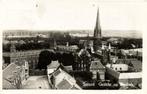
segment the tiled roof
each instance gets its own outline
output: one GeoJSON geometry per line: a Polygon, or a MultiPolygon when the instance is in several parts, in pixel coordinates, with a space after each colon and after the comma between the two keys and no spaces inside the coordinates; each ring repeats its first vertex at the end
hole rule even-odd
{"type": "Polygon", "coordinates": [[[136,69],[137,71],[141,71],[142,69],[142,65],[141,61],[137,60],[135,61],[131,61],[132,64],[135,70],[136,69]]]}
{"type": "Polygon", "coordinates": [[[58,89],[69,89],[73,86],[65,79],[63,79],[57,86],[58,89]]]}
{"type": "Polygon", "coordinates": [[[15,74],[13,73],[19,71],[18,68],[19,66],[14,63],[12,63],[8,65],[3,71],[3,76],[4,78],[8,78],[9,76],[15,74]]]}
{"type": "Polygon", "coordinates": [[[100,69],[105,68],[100,61],[92,61],[91,64],[90,69],[100,69]]]}
{"type": "Polygon", "coordinates": [[[58,69],[53,73],[53,77],[55,77],[55,82],[54,80],[55,83],[54,84],[57,89],[73,89],[71,88],[75,89],[77,88],[78,89],[82,89],[76,84],[76,80],[69,74],[65,71],[60,68],[58,69]],[[74,86],[76,87],[73,87],[74,86]]]}
{"type": "Polygon", "coordinates": [[[10,89],[16,88],[11,84],[11,81],[12,83],[15,78],[14,74],[16,71],[16,73],[20,71],[20,67],[19,69],[20,66],[19,66],[14,63],[12,63],[8,65],[3,71],[3,88],[10,89]]]}
{"type": "Polygon", "coordinates": [[[3,89],[15,89],[17,88],[8,81],[4,79],[3,79],[2,83],[3,81],[3,89]]]}

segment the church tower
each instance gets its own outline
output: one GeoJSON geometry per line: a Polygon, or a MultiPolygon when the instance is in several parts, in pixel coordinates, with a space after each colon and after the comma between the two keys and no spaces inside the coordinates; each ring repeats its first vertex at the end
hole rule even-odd
{"type": "Polygon", "coordinates": [[[99,17],[99,8],[97,11],[96,24],[94,30],[94,51],[96,51],[100,48],[98,47],[101,47],[101,40],[102,36],[101,33],[101,29],[99,17]]]}
{"type": "Polygon", "coordinates": [[[94,30],[94,38],[97,38],[98,39],[102,37],[101,34],[101,29],[99,17],[99,10],[98,8],[97,13],[96,24],[94,30]]]}

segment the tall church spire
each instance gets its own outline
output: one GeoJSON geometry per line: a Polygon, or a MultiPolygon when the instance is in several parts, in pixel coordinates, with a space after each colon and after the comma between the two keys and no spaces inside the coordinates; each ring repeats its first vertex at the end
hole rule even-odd
{"type": "Polygon", "coordinates": [[[101,38],[101,29],[99,17],[99,7],[97,11],[97,12],[96,25],[94,31],[94,38],[101,38]]]}

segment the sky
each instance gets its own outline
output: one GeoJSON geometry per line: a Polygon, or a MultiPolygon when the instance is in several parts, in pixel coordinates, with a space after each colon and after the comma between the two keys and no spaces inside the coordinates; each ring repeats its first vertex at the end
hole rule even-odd
{"type": "Polygon", "coordinates": [[[102,0],[96,1],[98,0],[5,0],[1,0],[0,3],[0,9],[2,13],[0,15],[1,25],[3,29],[18,29],[39,30],[93,30],[95,26],[96,20],[97,9],[99,8],[99,13],[100,23],[102,30],[141,30],[145,15],[144,16],[145,11],[143,2],[138,2],[138,0],[134,0],[137,2],[126,2],[106,2],[107,0],[102,1],[102,0]]]}

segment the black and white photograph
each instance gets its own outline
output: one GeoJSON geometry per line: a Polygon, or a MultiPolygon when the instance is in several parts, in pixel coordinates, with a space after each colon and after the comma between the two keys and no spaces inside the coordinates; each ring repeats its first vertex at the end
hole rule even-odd
{"type": "Polygon", "coordinates": [[[10,4],[4,2],[5,6],[7,10],[5,14],[4,20],[8,19],[7,20],[4,25],[5,28],[2,33],[2,90],[41,90],[39,89],[46,90],[142,90],[142,86],[143,61],[143,32],[141,28],[142,15],[142,4],[122,3],[103,3],[96,0],[81,0],[77,1],[71,0],[72,2],[65,0],[57,1],[59,0],[34,0],[32,4],[27,3],[29,0],[14,0],[18,2],[14,4],[12,0],[10,4]],[[12,16],[9,18],[10,14],[12,16]]]}

